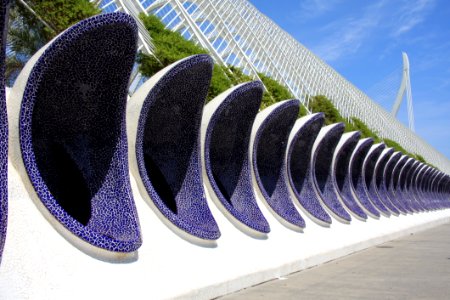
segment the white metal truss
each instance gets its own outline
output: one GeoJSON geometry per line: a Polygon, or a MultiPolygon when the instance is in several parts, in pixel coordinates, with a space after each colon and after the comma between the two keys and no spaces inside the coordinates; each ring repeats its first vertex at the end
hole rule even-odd
{"type": "MultiPolygon", "coordinates": [[[[184,36],[209,50],[216,63],[234,65],[242,68],[245,73],[257,80],[259,72],[270,76],[286,86],[293,95],[305,103],[314,95],[325,95],[333,102],[345,118],[357,117],[378,133],[380,137],[395,140],[409,152],[419,154],[445,172],[450,173],[450,161],[443,155],[401,123],[390,113],[385,110],[319,58],[245,0],[102,0],[102,7],[110,6],[113,1],[120,10],[123,2],[135,2],[135,8],[147,14],[155,14],[171,29],[179,32],[184,36]]],[[[412,115],[412,106],[409,110],[412,115]]]]}

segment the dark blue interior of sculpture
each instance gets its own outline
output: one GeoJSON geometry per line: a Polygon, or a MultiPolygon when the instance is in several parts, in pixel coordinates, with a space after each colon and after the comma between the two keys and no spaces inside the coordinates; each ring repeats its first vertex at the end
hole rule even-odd
{"type": "Polygon", "coordinates": [[[299,107],[299,100],[291,100],[283,103],[273,110],[266,118],[259,128],[254,141],[253,155],[254,159],[253,163],[257,182],[265,199],[272,209],[282,218],[295,226],[303,228],[305,226],[305,222],[296,209],[289,194],[285,172],[285,153],[290,132],[297,118],[299,107]]]}
{"type": "Polygon", "coordinates": [[[358,143],[359,135],[349,139],[342,147],[336,162],[335,172],[336,182],[338,187],[340,191],[342,191],[346,180],[348,176],[348,174],[350,159],[354,149],[358,143]]]}
{"type": "Polygon", "coordinates": [[[364,143],[362,145],[361,143],[359,147],[355,149],[354,157],[352,163],[351,175],[352,183],[355,189],[359,186],[358,185],[363,183],[363,181],[359,180],[363,178],[362,173],[363,164],[367,154],[373,142],[372,140],[368,140],[364,143]]]}
{"type": "Polygon", "coordinates": [[[375,184],[372,185],[373,176],[376,163],[381,153],[386,146],[383,144],[373,145],[371,152],[367,154],[364,167],[364,177],[368,195],[372,203],[379,211],[385,213],[383,214],[389,215],[390,213],[386,207],[383,203],[379,198],[375,190],[375,184]]]}
{"type": "Polygon", "coordinates": [[[299,137],[292,146],[289,162],[290,166],[290,172],[294,189],[299,193],[302,189],[305,181],[309,174],[312,148],[315,140],[324,122],[324,114],[317,114],[314,118],[310,119],[309,122],[304,124],[297,134],[299,137]]]}
{"type": "Polygon", "coordinates": [[[338,143],[343,132],[345,127],[343,123],[339,123],[334,127],[324,136],[316,150],[316,159],[314,169],[314,173],[317,184],[321,192],[324,192],[325,188],[331,177],[331,162],[332,164],[334,150],[338,143]]]}
{"type": "Polygon", "coordinates": [[[306,211],[314,218],[322,222],[329,224],[332,222],[331,218],[321,205],[314,187],[314,181],[312,177],[311,160],[311,153],[313,145],[324,121],[324,113],[320,113],[308,117],[304,124],[298,129],[294,136],[288,149],[287,162],[289,166],[288,177],[297,200],[306,211]]]}
{"type": "Polygon", "coordinates": [[[261,132],[258,140],[257,151],[257,165],[259,178],[263,185],[265,191],[269,197],[271,197],[278,183],[284,162],[284,158],[287,140],[290,131],[296,119],[298,112],[298,105],[291,105],[297,102],[288,102],[272,113],[266,121],[264,128],[261,132]]]}
{"type": "Polygon", "coordinates": [[[389,151],[384,154],[380,159],[377,166],[375,177],[375,182],[378,189],[381,189],[381,185],[383,184],[383,179],[385,179],[385,173],[384,175],[385,168],[394,151],[393,149],[389,149],[389,151]]]}
{"type": "Polygon", "coordinates": [[[407,207],[405,205],[398,195],[396,188],[397,184],[399,180],[399,175],[402,168],[406,161],[407,157],[399,153],[398,157],[394,155],[389,163],[390,172],[386,171],[387,174],[388,186],[389,197],[396,207],[403,212],[408,213],[412,211],[407,207]],[[391,169],[391,163],[395,163],[393,167],[391,169]]]}
{"type": "Polygon", "coordinates": [[[355,193],[359,202],[372,216],[379,217],[380,215],[379,211],[375,208],[369,199],[367,193],[367,187],[365,183],[363,171],[363,164],[366,156],[370,148],[373,143],[372,139],[361,140],[361,141],[357,146],[354,151],[353,156],[350,167],[351,175],[351,182],[355,193]]]}
{"type": "Polygon", "coordinates": [[[424,211],[424,208],[418,200],[417,202],[417,197],[414,190],[414,180],[418,171],[420,170],[421,165],[419,161],[414,161],[413,165],[408,173],[406,180],[405,189],[408,194],[409,200],[412,204],[413,208],[419,211],[424,211]]]}
{"type": "Polygon", "coordinates": [[[202,179],[199,147],[201,116],[212,73],[213,60],[207,55],[196,55],[182,61],[171,68],[155,85],[148,94],[142,107],[136,140],[136,152],[139,170],[143,183],[153,202],[163,215],[179,228],[192,235],[203,239],[214,240],[220,236],[220,231],[207,205],[202,183],[202,179]]]}
{"type": "Polygon", "coordinates": [[[405,164],[399,175],[400,176],[398,186],[398,190],[401,195],[400,197],[401,197],[402,202],[408,209],[413,211],[417,210],[411,203],[408,198],[410,197],[405,197],[406,187],[406,182],[408,174],[411,168],[414,161],[410,159],[405,164]]]}
{"type": "Polygon", "coordinates": [[[374,174],[374,182],[377,194],[379,199],[390,211],[396,215],[400,213],[396,206],[392,204],[392,203],[387,194],[386,187],[384,184],[385,175],[384,171],[387,164],[389,160],[394,152],[392,148],[386,152],[382,153],[375,167],[374,174]]]}
{"type": "Polygon", "coordinates": [[[212,186],[220,201],[231,214],[241,222],[253,229],[261,232],[268,233],[270,228],[268,223],[259,209],[253,192],[248,149],[253,122],[258,112],[263,92],[263,85],[259,82],[251,82],[241,86],[228,95],[213,115],[207,129],[205,140],[205,154],[206,170],[212,186]]]}
{"type": "Polygon", "coordinates": [[[141,244],[137,215],[131,193],[128,171],[125,114],[128,81],[135,58],[137,31],[135,22],[127,14],[118,13],[96,16],[76,24],[52,42],[33,67],[24,92],[20,117],[20,139],[23,158],[30,179],[41,200],[55,217],[71,231],[93,245],[113,251],[127,252],[136,250],[141,244]]]}
{"type": "Polygon", "coordinates": [[[0,263],[1,263],[3,247],[6,239],[8,199],[7,185],[8,141],[8,124],[6,108],[5,89],[5,47],[7,32],[8,16],[9,0],[0,0],[0,32],[1,36],[0,53],[0,263]]]}
{"type": "Polygon", "coordinates": [[[428,208],[427,207],[422,201],[420,193],[420,188],[419,188],[422,177],[427,167],[426,165],[422,164],[417,169],[414,174],[411,181],[411,191],[415,201],[421,208],[426,210],[428,208]]]}
{"type": "Polygon", "coordinates": [[[320,195],[324,204],[338,217],[346,221],[351,221],[351,217],[341,204],[335,192],[333,183],[332,168],[333,155],[336,147],[344,131],[345,126],[342,122],[334,125],[321,139],[314,154],[314,180],[316,187],[318,187],[320,195]]]}
{"type": "Polygon", "coordinates": [[[408,157],[404,156],[398,161],[398,162],[395,168],[394,168],[392,177],[393,179],[393,184],[392,186],[393,190],[397,190],[400,180],[400,174],[402,170],[408,159],[408,157]]]}
{"type": "Polygon", "coordinates": [[[368,156],[365,167],[365,181],[367,186],[369,186],[374,178],[374,176],[375,166],[380,155],[384,148],[383,146],[379,146],[370,153],[370,157],[368,156]]]}
{"type": "Polygon", "coordinates": [[[343,202],[348,209],[359,217],[363,219],[367,219],[367,215],[356,202],[350,190],[349,165],[351,156],[358,142],[360,136],[360,132],[355,132],[342,146],[336,157],[335,174],[337,188],[343,202]]]}
{"type": "Polygon", "coordinates": [[[393,171],[402,154],[399,152],[395,152],[390,158],[385,168],[385,184],[388,188],[390,186],[392,179],[392,177],[393,171]]]}

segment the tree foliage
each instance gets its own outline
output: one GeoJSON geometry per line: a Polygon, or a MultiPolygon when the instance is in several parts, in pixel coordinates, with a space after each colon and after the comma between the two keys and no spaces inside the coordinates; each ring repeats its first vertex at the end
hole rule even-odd
{"type": "Polygon", "coordinates": [[[363,121],[358,118],[354,117],[351,118],[353,129],[353,130],[357,130],[361,132],[361,138],[366,138],[370,137],[373,138],[375,144],[381,142],[381,140],[377,134],[366,125],[363,121]]]}
{"type": "Polygon", "coordinates": [[[323,112],[325,115],[325,120],[324,125],[328,125],[339,122],[344,122],[345,121],[343,117],[341,116],[339,112],[332,103],[326,96],[320,95],[319,95],[311,97],[309,103],[309,109],[313,112],[323,112]]]}
{"type": "MultiPolygon", "coordinates": [[[[138,61],[140,64],[140,70],[143,75],[149,77],[168,65],[191,55],[208,53],[208,51],[192,42],[187,40],[180,34],[165,28],[165,26],[158,17],[151,15],[141,15],[144,25],[149,31],[155,46],[155,56],[146,55],[142,53],[138,55],[138,61]]],[[[325,126],[342,121],[345,125],[345,132],[359,130],[362,138],[370,137],[373,138],[375,143],[383,141],[380,137],[361,120],[355,117],[353,117],[348,120],[342,116],[330,100],[325,95],[317,95],[310,98],[309,105],[309,110],[313,112],[323,112],[325,115],[325,126]]],[[[215,63],[208,95],[208,101],[232,86],[245,82],[254,80],[253,78],[243,72],[240,68],[233,66],[222,66],[215,63]]],[[[291,92],[284,86],[272,78],[262,73],[257,74],[267,89],[264,92],[261,107],[262,109],[280,101],[294,98],[291,92]]],[[[407,151],[396,142],[388,139],[384,139],[386,145],[411,156],[416,158],[421,161],[426,161],[420,156],[415,156],[407,151]]],[[[308,111],[302,104],[300,108],[299,117],[307,115],[308,111]]]]}
{"type": "MultiPolygon", "coordinates": [[[[141,18],[145,26],[151,35],[155,48],[154,56],[147,55],[142,53],[138,54],[138,61],[140,64],[140,71],[145,76],[150,77],[164,67],[179,60],[192,55],[208,53],[208,50],[204,49],[193,42],[187,40],[180,34],[167,29],[157,16],[151,15],[147,16],[142,13],[141,18]]],[[[207,101],[212,99],[222,92],[235,85],[245,82],[252,81],[252,77],[244,73],[240,68],[233,66],[223,66],[215,63],[210,87],[208,92],[207,101]]],[[[279,101],[293,98],[289,90],[275,80],[263,74],[257,74],[267,89],[263,94],[261,109],[279,101]]],[[[303,106],[301,113],[306,116],[306,110],[303,106]]]]}
{"type": "Polygon", "coordinates": [[[26,2],[30,8],[25,7],[20,1],[14,0],[11,4],[7,42],[7,46],[9,54],[6,59],[6,80],[8,85],[12,85],[18,74],[31,56],[44,45],[58,34],[70,26],[84,19],[99,13],[100,11],[93,3],[87,0],[29,0],[26,2]]]}

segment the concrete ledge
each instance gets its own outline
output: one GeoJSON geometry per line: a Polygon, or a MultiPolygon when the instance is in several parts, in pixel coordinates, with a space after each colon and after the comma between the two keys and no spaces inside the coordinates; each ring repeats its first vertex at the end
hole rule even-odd
{"type": "Polygon", "coordinates": [[[354,219],[350,225],[335,222],[327,229],[308,220],[303,234],[290,230],[277,221],[264,205],[259,206],[272,227],[267,240],[250,238],[229,222],[216,206],[209,203],[212,212],[221,229],[222,235],[216,248],[199,247],[182,239],[162,223],[137,192],[136,184],[132,182],[137,209],[141,219],[143,242],[135,262],[110,263],[99,260],[80,251],[62,237],[40,213],[29,197],[15,169],[9,165],[10,213],[7,236],[0,273],[0,295],[3,300],[16,299],[124,299],[160,299],[175,298],[208,299],[227,294],[271,279],[314,266],[387,241],[445,223],[450,221],[450,210],[439,211],[387,218],[383,217],[379,220],[369,219],[365,222],[354,219]]]}

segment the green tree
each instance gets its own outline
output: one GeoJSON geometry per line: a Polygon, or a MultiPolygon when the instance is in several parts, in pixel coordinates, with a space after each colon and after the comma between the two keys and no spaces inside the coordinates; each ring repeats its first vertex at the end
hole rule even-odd
{"type": "MultiPolygon", "coordinates": [[[[141,14],[141,18],[144,25],[150,34],[155,47],[154,57],[143,53],[138,54],[138,62],[140,65],[140,72],[148,78],[166,66],[179,60],[192,55],[209,53],[207,50],[190,41],[186,40],[181,34],[167,29],[158,17],[153,15],[148,16],[141,14]]],[[[207,101],[212,99],[222,92],[235,85],[245,82],[252,81],[252,77],[244,73],[242,69],[234,66],[222,66],[215,63],[210,87],[208,92],[207,101]]],[[[293,98],[289,90],[275,80],[263,74],[258,74],[267,89],[263,95],[261,109],[279,101],[293,98]]],[[[303,106],[301,113],[306,115],[306,110],[303,106]]]]}
{"type": "Polygon", "coordinates": [[[311,98],[309,102],[309,107],[310,111],[315,112],[323,112],[325,115],[325,120],[324,125],[328,125],[339,122],[344,122],[345,121],[343,117],[341,116],[339,112],[332,103],[326,96],[320,95],[318,95],[311,98]]]}
{"type": "Polygon", "coordinates": [[[361,138],[366,138],[370,137],[374,139],[374,143],[378,143],[382,141],[381,140],[378,135],[367,126],[363,121],[358,118],[354,117],[351,118],[351,119],[353,127],[353,130],[357,130],[361,132],[361,138]]]}
{"type": "Polygon", "coordinates": [[[8,85],[12,85],[18,74],[31,56],[39,49],[58,34],[70,26],[84,19],[99,13],[100,11],[94,3],[87,0],[30,0],[26,1],[26,7],[22,1],[14,0],[11,4],[7,45],[8,51],[8,55],[6,59],[6,79],[8,85]]]}

